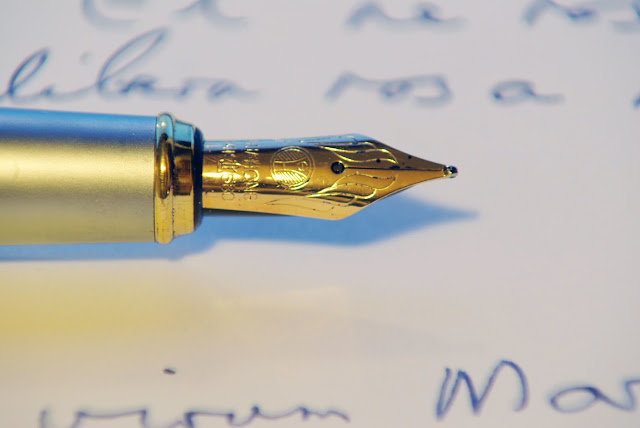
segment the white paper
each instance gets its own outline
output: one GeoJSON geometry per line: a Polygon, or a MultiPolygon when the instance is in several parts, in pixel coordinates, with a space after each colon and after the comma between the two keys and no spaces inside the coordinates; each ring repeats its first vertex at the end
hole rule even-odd
{"type": "Polygon", "coordinates": [[[153,115],[165,111],[199,126],[208,139],[295,137],[361,132],[414,155],[459,167],[459,177],[425,184],[376,203],[344,221],[263,217],[208,217],[197,231],[166,246],[148,244],[0,247],[0,426],[49,428],[254,427],[536,427],[637,426],[640,388],[639,294],[640,128],[640,6],[637,1],[552,2],[543,0],[477,2],[460,0],[423,4],[413,1],[213,0],[161,2],[112,0],[26,1],[4,3],[0,31],[0,106],[153,115]],[[100,73],[116,73],[101,85],[100,73]],[[473,383],[472,400],[465,379],[473,383]]]}

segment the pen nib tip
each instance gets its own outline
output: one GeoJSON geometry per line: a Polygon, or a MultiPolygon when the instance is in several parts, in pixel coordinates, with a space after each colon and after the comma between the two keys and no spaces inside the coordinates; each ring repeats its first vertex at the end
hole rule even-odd
{"type": "Polygon", "coordinates": [[[449,178],[453,178],[457,176],[458,172],[458,171],[457,167],[453,166],[446,166],[444,170],[445,174],[445,177],[449,178]]]}

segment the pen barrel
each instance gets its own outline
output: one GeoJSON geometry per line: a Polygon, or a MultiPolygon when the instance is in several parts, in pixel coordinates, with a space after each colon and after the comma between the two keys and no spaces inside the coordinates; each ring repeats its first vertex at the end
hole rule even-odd
{"type": "Polygon", "coordinates": [[[169,116],[147,117],[6,109],[0,111],[0,245],[155,241],[167,243],[175,236],[193,231],[194,226],[194,193],[192,176],[193,127],[175,121],[169,116]]]}

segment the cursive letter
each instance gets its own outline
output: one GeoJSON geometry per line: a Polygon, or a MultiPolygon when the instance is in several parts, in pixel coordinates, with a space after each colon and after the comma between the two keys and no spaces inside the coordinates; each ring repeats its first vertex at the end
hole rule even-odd
{"type": "Polygon", "coordinates": [[[444,418],[457,394],[460,383],[464,381],[468,390],[473,413],[478,414],[494,383],[500,370],[504,367],[510,367],[516,374],[520,384],[521,397],[520,402],[514,409],[514,411],[519,411],[525,408],[528,400],[528,386],[523,370],[516,364],[507,360],[502,360],[494,368],[484,388],[479,395],[477,394],[470,377],[464,370],[458,370],[457,375],[448,398],[446,398],[446,393],[451,375],[451,370],[445,367],[445,377],[442,384],[436,408],[436,416],[438,420],[444,418]]]}
{"type": "Polygon", "coordinates": [[[123,28],[131,26],[136,21],[129,19],[119,19],[111,18],[104,14],[96,5],[96,0],[82,0],[82,11],[85,17],[90,22],[98,26],[105,27],[123,28]]]}
{"type": "Polygon", "coordinates": [[[43,95],[42,92],[29,95],[18,95],[16,91],[27,83],[37,74],[48,59],[49,51],[46,47],[28,56],[14,71],[9,80],[6,91],[2,94],[0,94],[0,100],[6,96],[8,96],[13,102],[22,102],[33,101],[43,95]]]}
{"type": "MultiPolygon", "coordinates": [[[[98,74],[95,87],[99,94],[104,95],[110,95],[108,84],[140,61],[163,42],[167,34],[166,28],[160,28],[149,31],[138,36],[128,42],[113,53],[106,61],[98,74]]],[[[126,94],[134,88],[142,88],[148,91],[153,89],[153,84],[156,80],[146,77],[130,79],[129,83],[115,90],[112,89],[111,93],[122,94],[126,94]],[[134,82],[133,86],[130,82],[134,82]]]]}
{"type": "Polygon", "coordinates": [[[565,16],[574,22],[593,20],[597,15],[596,10],[580,6],[571,7],[567,6],[562,6],[551,0],[534,0],[534,2],[527,7],[523,16],[524,21],[530,26],[535,25],[542,14],[545,10],[550,9],[556,11],[565,16]]]}
{"type": "Polygon", "coordinates": [[[557,94],[551,95],[542,95],[535,92],[533,83],[527,81],[513,80],[499,83],[494,86],[491,92],[491,94],[495,101],[502,104],[518,104],[529,100],[541,103],[555,104],[563,101],[563,97],[557,94]]]}
{"type": "Polygon", "coordinates": [[[636,407],[635,397],[630,388],[636,384],[640,384],[640,379],[631,379],[625,381],[623,385],[626,395],[627,403],[620,403],[614,401],[604,394],[598,388],[591,386],[583,386],[571,387],[560,391],[552,395],[549,400],[550,405],[556,410],[563,413],[574,413],[586,410],[592,406],[599,400],[617,409],[627,411],[634,411],[636,407]],[[572,407],[564,406],[559,403],[560,398],[569,395],[573,395],[576,393],[585,393],[589,394],[588,401],[580,405],[572,407]]]}

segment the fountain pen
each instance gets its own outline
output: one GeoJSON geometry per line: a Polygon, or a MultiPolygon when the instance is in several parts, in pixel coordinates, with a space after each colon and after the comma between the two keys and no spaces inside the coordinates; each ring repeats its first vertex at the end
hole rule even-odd
{"type": "Polygon", "coordinates": [[[166,245],[175,237],[191,233],[199,225],[203,215],[249,212],[303,216],[325,219],[341,219],[380,199],[423,181],[456,175],[458,169],[409,155],[363,135],[357,134],[322,137],[270,140],[205,141],[200,131],[192,125],[174,119],[171,115],[139,116],[47,111],[5,108],[0,110],[0,245],[155,241],[166,245]]]}

